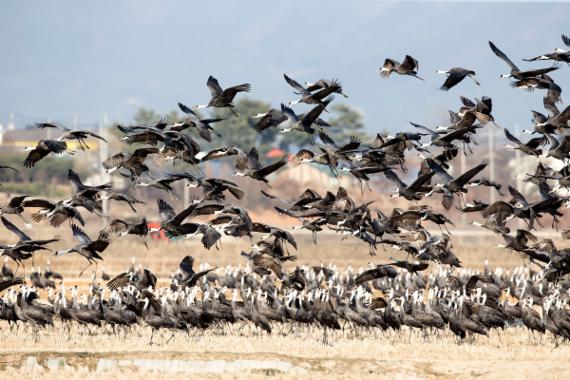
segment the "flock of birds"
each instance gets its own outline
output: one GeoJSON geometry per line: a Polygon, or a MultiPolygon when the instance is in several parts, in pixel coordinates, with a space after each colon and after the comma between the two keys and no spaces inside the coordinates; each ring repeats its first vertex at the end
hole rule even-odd
{"type": "MultiPolygon", "coordinates": [[[[544,105],[549,115],[533,111],[533,137],[525,143],[504,128],[510,147],[534,157],[549,157],[562,162],[562,169],[554,169],[539,161],[535,171],[523,179],[537,186],[539,199],[528,199],[510,185],[506,196],[502,185],[479,175],[488,166],[485,161],[458,175],[450,175],[450,166],[459,154],[470,155],[478,129],[499,128],[492,114],[492,98],[470,99],[462,96],[459,110],[450,112],[449,125],[428,127],[412,122],[413,130],[389,136],[379,135],[369,144],[355,137],[337,143],[326,133],[330,126],[323,118],[335,95],[347,96],[338,80],[321,80],[303,85],[284,74],[285,81],[293,88],[298,99],[249,118],[253,129],[260,134],[270,128],[278,128],[280,133],[306,133],[312,144],[293,155],[265,164],[255,147],[222,146],[208,151],[201,150],[199,138],[213,144],[223,139],[214,127],[222,119],[202,118],[195,110],[210,107],[227,108],[237,116],[232,102],[239,93],[251,90],[249,83],[223,89],[212,75],[206,83],[212,95],[208,104],[191,107],[178,103],[185,118],[172,124],[163,120],[153,125],[117,126],[124,142],[137,148],[115,154],[101,163],[108,173],[115,172],[130,181],[128,189],[116,189],[109,183],[87,186],[73,169],[67,175],[73,191],[70,197],[59,201],[19,195],[0,207],[0,222],[17,237],[17,242],[0,244],[1,254],[17,263],[14,270],[4,263],[0,285],[0,318],[13,323],[20,321],[37,326],[54,325],[54,319],[88,325],[131,326],[142,322],[156,329],[186,330],[247,320],[270,334],[276,322],[315,325],[334,330],[350,327],[361,327],[400,330],[402,326],[428,331],[448,329],[460,338],[522,324],[532,332],[550,332],[557,339],[570,340],[570,313],[565,306],[570,298],[570,249],[559,249],[551,239],[540,240],[532,233],[546,216],[555,228],[569,199],[564,195],[570,184],[570,138],[566,131],[570,126],[570,107],[558,110],[562,90],[549,75],[559,66],[522,71],[491,41],[490,50],[507,63],[512,71],[500,77],[513,78],[512,87],[545,90],[544,105]],[[322,194],[309,188],[293,199],[280,199],[268,185],[261,193],[274,203],[275,211],[300,221],[296,228],[310,231],[316,244],[319,232],[327,229],[368,244],[370,255],[375,256],[379,246],[405,251],[407,258],[356,270],[339,270],[333,265],[286,267],[297,258],[289,252],[298,247],[292,232],[252,220],[247,210],[230,202],[245,195],[236,183],[224,178],[205,177],[199,166],[205,161],[234,159],[236,175],[269,184],[271,173],[308,162],[326,167],[334,177],[346,172],[365,187],[372,176],[381,174],[396,187],[391,195],[413,202],[408,209],[395,208],[386,214],[369,203],[357,203],[343,187],[322,194]],[[168,287],[157,287],[157,276],[148,268],[134,266],[112,279],[105,273],[106,287],[96,283],[97,264],[112,241],[126,235],[146,236],[160,230],[170,239],[198,238],[206,249],[217,247],[222,236],[252,239],[251,251],[240,253],[249,260],[245,267],[211,268],[204,262],[196,272],[192,256],[184,256],[168,287]],[[463,268],[453,249],[448,225],[454,225],[447,215],[420,203],[423,199],[441,195],[443,209],[479,214],[483,222],[472,222],[501,236],[507,248],[530,260],[535,267],[520,267],[511,271],[486,268],[481,274],[463,268]],[[29,225],[25,211],[32,208],[31,220],[57,229],[68,222],[77,245],[55,252],[55,256],[77,254],[88,262],[82,273],[94,264],[93,280],[86,292],[80,294],[77,287],[66,288],[62,276],[48,269],[32,271],[26,284],[25,265],[38,252],[52,250],[48,247],[61,238],[33,239],[14,223],[16,216],[29,225]],[[136,219],[111,218],[103,212],[103,200],[127,203],[135,214],[138,201],[129,191],[134,187],[154,187],[172,196],[177,181],[202,190],[202,195],[180,211],[161,198],[157,203],[161,226],[151,229],[144,217],[136,219]],[[465,199],[470,187],[492,187],[504,198],[492,203],[465,199]],[[183,165],[188,170],[154,173],[146,163],[148,156],[183,165]],[[81,213],[86,211],[108,222],[97,236],[89,236],[82,228],[86,223],[81,213]],[[417,177],[406,183],[400,178],[409,175],[405,157],[413,152],[422,158],[417,177]],[[301,102],[311,106],[307,113],[298,113],[290,107],[301,102]],[[426,226],[437,225],[442,233],[434,236],[426,226]],[[48,288],[47,300],[40,300],[39,288],[48,288]],[[510,230],[515,222],[526,227],[510,230]]],[[[106,139],[87,130],[71,130],[54,123],[40,123],[37,127],[62,129],[59,139],[41,141],[29,149],[23,166],[32,167],[49,154],[72,153],[67,141],[75,141],[81,150],[89,149],[87,139],[106,139]]],[[[402,63],[388,58],[378,72],[385,79],[393,73],[418,77],[418,61],[407,55],[402,63]]],[[[474,71],[458,67],[438,72],[448,74],[441,90],[449,90],[468,76],[477,83],[474,71]]],[[[526,61],[570,62],[570,52],[558,49],[526,61]]],[[[562,238],[570,238],[570,231],[563,230],[562,238]]],[[[570,47],[570,40],[563,35],[563,42],[570,47]]],[[[3,170],[18,170],[4,165],[3,170]]]]}

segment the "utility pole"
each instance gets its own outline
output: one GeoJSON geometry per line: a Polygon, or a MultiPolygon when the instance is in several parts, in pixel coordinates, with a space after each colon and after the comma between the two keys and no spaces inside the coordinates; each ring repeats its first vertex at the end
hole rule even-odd
{"type": "MultiPolygon", "coordinates": [[[[106,139],[108,142],[107,130],[108,120],[108,116],[105,112],[102,117],[99,118],[99,129],[98,131],[99,135],[106,139]]],[[[98,142],[99,148],[99,162],[102,162],[108,158],[108,143],[102,142],[98,142]]],[[[109,176],[106,172],[102,165],[99,165],[100,169],[100,174],[101,178],[105,183],[109,181],[109,176]]],[[[102,202],[103,213],[106,215],[108,214],[109,204],[108,199],[104,198],[102,202]]]]}
{"type": "MultiPolygon", "coordinates": [[[[515,172],[517,173],[516,180],[516,185],[517,191],[521,192],[521,189],[522,185],[520,176],[521,170],[521,154],[520,150],[516,149],[515,152],[515,167],[516,165],[515,172]]],[[[519,136],[520,127],[517,123],[515,127],[516,136],[519,136]]]]}
{"type": "MultiPolygon", "coordinates": [[[[465,173],[466,171],[466,155],[461,152],[459,153],[460,157],[460,171],[461,173],[465,173]]],[[[461,221],[463,225],[464,226],[465,226],[467,222],[466,219],[466,213],[462,212],[461,215],[461,221]]],[[[453,173],[454,175],[455,178],[455,173],[453,173]]]]}
{"type": "MultiPolygon", "coordinates": [[[[495,180],[495,163],[494,140],[494,130],[488,127],[488,140],[489,158],[490,180],[494,182],[495,180]]],[[[489,186],[489,198],[491,204],[495,201],[495,193],[493,188],[489,186]]]]}

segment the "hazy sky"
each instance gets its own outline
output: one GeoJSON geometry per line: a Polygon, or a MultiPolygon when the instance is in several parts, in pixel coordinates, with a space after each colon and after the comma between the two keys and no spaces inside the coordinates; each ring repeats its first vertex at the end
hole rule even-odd
{"type": "MultiPolygon", "coordinates": [[[[274,104],[295,99],[291,88],[283,81],[282,74],[287,73],[301,82],[323,78],[339,78],[351,99],[337,97],[337,101],[348,103],[362,112],[369,131],[409,129],[409,120],[431,125],[440,120],[448,108],[457,108],[460,94],[472,97],[491,95],[495,103],[495,118],[502,126],[511,127],[518,123],[524,128],[530,124],[530,109],[542,110],[542,92],[529,93],[511,88],[499,75],[508,72],[507,66],[490,51],[487,41],[492,40],[522,68],[541,67],[551,63],[530,64],[520,60],[564,46],[559,35],[570,34],[570,3],[411,3],[381,3],[377,1],[219,1],[215,2],[167,1],[16,1],[0,2],[0,123],[6,125],[10,112],[18,126],[48,118],[69,123],[75,112],[83,124],[96,122],[99,114],[107,112],[111,120],[129,121],[137,108],[143,106],[165,112],[175,108],[178,100],[191,105],[205,102],[210,98],[205,83],[210,73],[218,78],[222,87],[250,81],[253,90],[248,96],[265,100],[274,104]],[[393,75],[388,81],[378,77],[378,69],[386,57],[401,60],[406,53],[419,59],[419,73],[426,81],[393,75]],[[467,79],[447,93],[438,90],[444,79],[434,74],[436,69],[446,69],[455,65],[476,70],[481,88],[467,79]]],[[[564,89],[570,81],[570,67],[564,65],[552,76],[564,89]]]]}

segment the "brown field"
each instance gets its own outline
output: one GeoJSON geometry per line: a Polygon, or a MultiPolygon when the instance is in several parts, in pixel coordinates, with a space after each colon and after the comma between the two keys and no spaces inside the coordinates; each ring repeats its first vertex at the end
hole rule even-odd
{"type": "Polygon", "coordinates": [[[307,376],[314,378],[448,378],[537,378],[564,379],[570,369],[570,345],[556,346],[550,336],[533,338],[524,328],[511,328],[499,335],[494,331],[489,338],[479,337],[472,341],[459,344],[449,332],[425,337],[421,333],[404,330],[399,333],[360,330],[356,332],[350,330],[329,336],[329,345],[322,345],[322,330],[297,329],[285,335],[278,331],[286,328],[276,328],[274,334],[270,336],[251,330],[248,326],[242,329],[217,327],[207,332],[176,333],[175,337],[168,331],[155,336],[155,344],[149,347],[150,328],[136,327],[128,333],[112,334],[102,331],[93,336],[75,326],[69,331],[59,324],[53,329],[39,332],[36,337],[30,328],[12,332],[3,323],[0,334],[2,341],[0,371],[1,378],[81,378],[89,379],[103,376],[107,379],[135,376],[152,376],[159,379],[194,376],[209,378],[246,378],[285,377],[296,378],[307,376]]]}
{"type": "MultiPolygon", "coordinates": [[[[0,378],[94,378],[104,375],[106,379],[148,375],[151,370],[155,379],[166,379],[192,375],[204,378],[233,378],[298,377],[308,375],[315,378],[335,377],[344,378],[523,378],[565,378],[570,368],[570,345],[556,346],[550,335],[535,338],[523,328],[510,328],[499,336],[494,331],[489,338],[479,337],[472,341],[458,344],[450,332],[427,336],[406,330],[397,334],[377,331],[349,330],[329,336],[329,345],[322,345],[322,330],[295,329],[291,333],[286,326],[276,326],[271,336],[254,331],[248,326],[217,327],[206,332],[177,333],[173,339],[167,330],[155,337],[155,345],[149,346],[150,328],[141,326],[117,335],[99,331],[94,336],[74,325],[69,333],[63,325],[37,333],[28,327],[13,331],[3,321],[0,325],[1,353],[0,378]]],[[[127,237],[116,239],[104,254],[104,262],[99,265],[112,275],[122,272],[132,261],[148,267],[161,278],[161,284],[167,284],[169,275],[175,271],[181,258],[188,254],[195,256],[198,263],[207,262],[210,266],[244,265],[248,262],[238,254],[251,246],[247,240],[224,238],[219,250],[206,251],[196,240],[174,242],[150,241],[147,250],[140,239],[127,237]]],[[[351,238],[343,240],[335,234],[321,234],[317,245],[313,245],[309,234],[296,232],[299,244],[297,264],[335,263],[340,269],[351,265],[355,270],[370,263],[384,263],[391,256],[404,257],[399,251],[379,249],[377,257],[371,257],[366,246],[351,238]]],[[[490,266],[513,267],[526,264],[519,256],[494,247],[500,241],[490,234],[466,237],[454,237],[454,249],[466,268],[482,269],[484,260],[488,258],[490,266]]],[[[42,267],[50,258],[52,269],[65,274],[67,285],[86,285],[91,279],[92,271],[88,270],[81,279],[76,277],[87,262],[76,254],[57,258],[49,253],[39,253],[33,263],[42,267]]],[[[42,225],[28,231],[32,236],[45,237],[53,233],[42,225]]],[[[62,240],[52,248],[64,248],[73,243],[66,230],[62,228],[62,240]]],[[[14,237],[2,232],[1,241],[12,241],[14,237]]],[[[88,230],[93,237],[97,232],[88,230]]],[[[29,262],[26,271],[32,268],[29,262]]]]}

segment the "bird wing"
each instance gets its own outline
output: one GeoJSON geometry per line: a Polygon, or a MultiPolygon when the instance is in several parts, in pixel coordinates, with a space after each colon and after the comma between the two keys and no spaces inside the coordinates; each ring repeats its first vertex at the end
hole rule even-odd
{"type": "Polygon", "coordinates": [[[236,149],[231,149],[227,147],[223,147],[221,148],[215,149],[208,152],[201,158],[200,157],[200,161],[205,161],[217,159],[234,155],[238,154],[240,150],[236,149]]]}
{"type": "Polygon", "coordinates": [[[406,55],[403,61],[399,66],[408,71],[416,71],[419,67],[418,61],[414,58],[409,55],[406,55]]]}
{"type": "Polygon", "coordinates": [[[38,198],[34,198],[32,199],[24,200],[23,205],[23,207],[37,207],[45,209],[53,209],[57,206],[54,202],[44,199],[38,198]]]}
{"type": "Polygon", "coordinates": [[[290,121],[294,122],[298,122],[299,120],[299,116],[297,116],[293,110],[289,107],[282,103],[281,104],[281,109],[283,113],[290,121]]]}
{"type": "Polygon", "coordinates": [[[13,286],[23,284],[25,283],[24,277],[18,276],[20,277],[13,277],[9,278],[7,277],[3,277],[0,281],[0,292],[1,292],[13,286]]]}
{"type": "Polygon", "coordinates": [[[341,152],[342,152],[354,150],[359,148],[362,142],[360,138],[356,136],[350,136],[350,142],[342,146],[337,150],[341,152]]]}
{"type": "Polygon", "coordinates": [[[488,165],[489,164],[485,162],[478,165],[459,176],[452,181],[462,187],[474,177],[488,165]]]}
{"type": "Polygon", "coordinates": [[[444,179],[444,182],[449,182],[453,180],[453,177],[450,176],[441,165],[437,164],[434,160],[430,159],[426,159],[425,161],[430,169],[440,176],[444,179]]]}
{"type": "Polygon", "coordinates": [[[0,217],[0,218],[5,227],[10,231],[15,234],[19,237],[20,241],[24,241],[31,240],[31,238],[19,229],[12,223],[3,216],[0,217]]]}
{"type": "Polygon", "coordinates": [[[386,58],[384,63],[380,70],[380,75],[384,78],[388,78],[394,68],[394,67],[398,65],[398,62],[392,59],[388,58],[386,58]]]}
{"type": "Polygon", "coordinates": [[[95,250],[97,252],[102,252],[107,248],[110,243],[108,234],[104,233],[102,233],[97,240],[91,242],[88,247],[91,249],[95,250]]]}
{"type": "Polygon", "coordinates": [[[287,164],[287,161],[285,157],[283,157],[278,161],[272,164],[266,166],[262,168],[255,171],[255,174],[258,176],[264,177],[276,171],[287,164]]]}
{"type": "Polygon", "coordinates": [[[413,127],[427,131],[429,133],[434,136],[437,136],[438,134],[437,132],[429,128],[422,125],[411,122],[410,123],[413,127]]]}
{"type": "Polygon", "coordinates": [[[73,235],[80,244],[88,244],[92,242],[88,235],[80,228],[76,225],[72,224],[71,228],[72,228],[73,235]]]}
{"type": "Polygon", "coordinates": [[[193,267],[195,260],[193,256],[185,256],[181,261],[179,265],[180,270],[184,273],[191,275],[195,273],[193,269],[193,267]]]}
{"type": "Polygon", "coordinates": [[[129,159],[129,160],[136,161],[142,163],[146,158],[149,154],[154,154],[159,153],[159,149],[157,148],[142,148],[134,151],[129,159]]]}
{"type": "Polygon", "coordinates": [[[69,169],[67,177],[68,183],[69,181],[71,185],[74,193],[77,193],[85,189],[85,187],[82,182],[79,176],[73,169],[69,169]]]}
{"type": "Polygon", "coordinates": [[[160,141],[164,141],[164,136],[161,132],[152,130],[146,130],[146,131],[139,133],[134,134],[130,134],[123,139],[126,143],[130,145],[134,143],[148,144],[152,145],[156,145],[160,141]]]}
{"type": "Polygon", "coordinates": [[[564,43],[566,45],[570,47],[570,39],[569,37],[565,35],[561,35],[562,40],[564,43]]]}
{"type": "Polygon", "coordinates": [[[267,270],[271,270],[279,279],[283,273],[283,269],[280,261],[270,256],[265,254],[261,254],[253,257],[253,265],[267,270]]]}
{"type": "Polygon", "coordinates": [[[119,153],[110,157],[104,161],[102,162],[102,166],[107,170],[121,166],[125,161],[126,155],[123,153],[119,153]]]}
{"type": "Polygon", "coordinates": [[[24,167],[29,168],[34,167],[35,163],[39,161],[50,153],[48,150],[41,149],[37,148],[33,149],[35,150],[31,150],[26,158],[23,163],[24,167]]]}
{"type": "Polygon", "coordinates": [[[215,270],[219,268],[215,267],[210,269],[199,272],[196,273],[192,275],[186,283],[187,286],[194,286],[200,278],[201,278],[210,272],[215,270]]]}
{"type": "Polygon", "coordinates": [[[105,230],[106,233],[110,233],[112,235],[119,234],[124,232],[127,231],[128,227],[128,223],[121,219],[116,218],[116,219],[111,220],[105,230]]]}
{"type": "Polygon", "coordinates": [[[430,172],[428,173],[418,177],[413,183],[408,186],[408,190],[415,192],[419,191],[424,184],[434,175],[434,172],[430,172]]]}
{"type": "Polygon", "coordinates": [[[59,124],[58,124],[46,122],[42,123],[36,123],[35,126],[40,129],[51,128],[62,129],[60,130],[66,131],[70,131],[70,129],[66,127],[59,124]]]}
{"type": "Polygon", "coordinates": [[[290,165],[294,167],[299,165],[302,161],[302,160],[311,159],[315,157],[315,154],[311,151],[307,149],[300,149],[290,161],[290,165]]]}
{"type": "Polygon", "coordinates": [[[210,75],[207,81],[207,86],[209,89],[211,93],[212,97],[220,96],[223,92],[223,90],[220,86],[217,79],[210,75]]]}
{"type": "Polygon", "coordinates": [[[130,277],[129,273],[125,272],[118,275],[109,281],[108,281],[106,285],[111,290],[116,290],[130,283],[130,277]]]}
{"type": "Polygon", "coordinates": [[[504,130],[506,138],[518,145],[524,145],[520,140],[510,133],[508,129],[506,127],[504,130]]]}
{"type": "Polygon", "coordinates": [[[205,248],[209,250],[213,246],[215,245],[217,241],[221,238],[221,234],[212,227],[209,225],[201,225],[199,228],[199,232],[201,232],[203,236],[202,237],[201,242],[205,248]]]}
{"type": "Polygon", "coordinates": [[[22,206],[24,199],[28,197],[28,195],[20,195],[22,196],[18,196],[14,197],[9,201],[8,206],[13,207],[18,207],[22,206]]]}
{"type": "Polygon", "coordinates": [[[467,108],[472,108],[476,106],[476,104],[470,99],[462,95],[461,94],[460,99],[464,106],[469,107],[467,108]]]}
{"type": "Polygon", "coordinates": [[[398,188],[405,188],[408,186],[391,170],[386,170],[384,173],[387,179],[394,183],[395,183],[398,188]]]}
{"type": "Polygon", "coordinates": [[[247,164],[248,168],[252,169],[253,170],[257,170],[261,168],[261,165],[259,159],[259,152],[256,147],[252,147],[248,153],[247,156],[248,163],[247,164]]]}
{"type": "Polygon", "coordinates": [[[509,192],[513,198],[514,199],[525,207],[528,206],[528,203],[525,197],[516,189],[512,186],[508,185],[510,186],[508,188],[509,192]]]}
{"type": "Polygon", "coordinates": [[[456,71],[450,71],[450,72],[442,86],[441,85],[440,90],[447,91],[456,85],[463,80],[465,76],[463,73],[456,71]]]}
{"type": "Polygon", "coordinates": [[[198,118],[198,116],[193,110],[182,103],[180,102],[178,102],[178,106],[181,111],[187,114],[195,117],[198,118]]]}
{"type": "Polygon", "coordinates": [[[307,127],[311,125],[319,118],[320,114],[324,111],[326,107],[334,98],[334,96],[330,96],[327,98],[320,104],[311,109],[302,119],[303,125],[307,126],[307,127]]]}
{"type": "Polygon", "coordinates": [[[507,63],[511,68],[513,70],[519,71],[519,69],[503,52],[498,48],[497,48],[493,42],[489,41],[489,45],[491,49],[496,55],[507,63]]]}
{"type": "Polygon", "coordinates": [[[93,132],[89,131],[77,131],[83,133],[94,138],[101,140],[105,142],[107,142],[107,140],[103,137],[93,132]]]}
{"type": "Polygon", "coordinates": [[[223,91],[223,96],[230,100],[233,99],[238,92],[249,92],[251,89],[251,85],[248,83],[244,83],[246,84],[242,84],[234,86],[229,87],[223,91]]]}
{"type": "Polygon", "coordinates": [[[158,199],[157,201],[159,212],[159,214],[161,221],[168,221],[172,219],[176,216],[176,214],[173,208],[165,201],[161,199],[158,199]]]}
{"type": "Polygon", "coordinates": [[[310,95],[311,93],[300,84],[296,81],[289,77],[285,74],[283,74],[285,81],[292,87],[298,91],[303,95],[310,95]]]}

